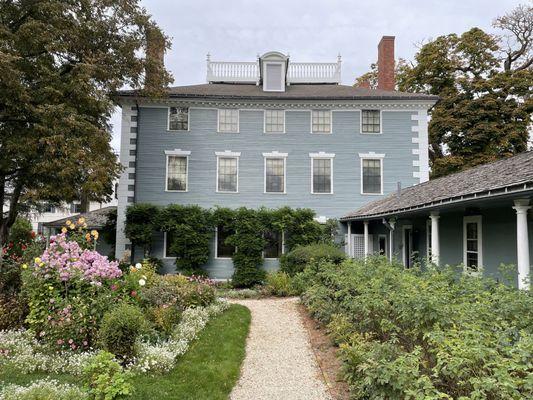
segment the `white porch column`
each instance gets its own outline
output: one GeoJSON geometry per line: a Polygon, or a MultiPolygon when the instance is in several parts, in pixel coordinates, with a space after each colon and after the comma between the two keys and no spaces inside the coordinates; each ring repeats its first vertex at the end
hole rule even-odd
{"type": "Polygon", "coordinates": [[[369,223],[368,221],[364,221],[364,256],[366,259],[369,254],[369,234],[368,229],[369,223]]]}
{"type": "Polygon", "coordinates": [[[351,227],[352,221],[348,221],[348,232],[347,230],[348,238],[347,242],[348,248],[348,257],[351,258],[352,258],[352,240],[351,227]]]}
{"type": "Polygon", "coordinates": [[[529,245],[528,231],[527,214],[528,211],[531,207],[528,199],[519,199],[514,201],[515,206],[512,208],[516,211],[517,219],[517,253],[518,275],[518,285],[519,289],[528,290],[530,286],[529,281],[524,281],[530,274],[529,245]]]}
{"type": "Polygon", "coordinates": [[[431,226],[431,262],[439,266],[440,249],[439,230],[439,220],[440,216],[438,211],[430,212],[431,226]]]}

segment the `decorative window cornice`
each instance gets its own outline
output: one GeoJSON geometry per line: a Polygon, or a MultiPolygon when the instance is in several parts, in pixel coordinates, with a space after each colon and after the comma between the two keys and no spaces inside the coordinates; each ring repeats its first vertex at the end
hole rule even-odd
{"type": "Polygon", "coordinates": [[[165,150],[165,154],[168,155],[187,156],[191,155],[191,151],[188,151],[179,149],[175,149],[173,150],[165,150]]]}
{"type": "Polygon", "coordinates": [[[226,151],[219,151],[215,152],[215,155],[218,157],[239,157],[241,156],[241,152],[233,152],[229,150],[224,150],[226,151]]]}
{"type": "Polygon", "coordinates": [[[365,158],[380,159],[385,158],[385,154],[379,154],[374,152],[371,152],[367,153],[360,153],[358,154],[360,158],[365,158]]]}
{"type": "Polygon", "coordinates": [[[274,152],[266,153],[262,153],[263,157],[268,158],[284,158],[288,157],[288,153],[281,153],[277,151],[272,151],[274,152]]]}
{"type": "Polygon", "coordinates": [[[335,153],[327,153],[320,151],[322,152],[314,153],[309,153],[309,157],[312,158],[333,158],[335,157],[335,153]]]}

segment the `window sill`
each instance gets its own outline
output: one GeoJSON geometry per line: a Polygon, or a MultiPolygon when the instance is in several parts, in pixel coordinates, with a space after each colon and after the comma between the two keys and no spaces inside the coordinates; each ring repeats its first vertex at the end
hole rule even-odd
{"type": "Polygon", "coordinates": [[[187,190],[171,190],[165,189],[165,192],[172,193],[186,193],[189,191],[187,190]]]}
{"type": "Polygon", "coordinates": [[[379,196],[383,195],[383,192],[379,193],[365,193],[361,192],[360,194],[366,196],[379,196]]]}
{"type": "Polygon", "coordinates": [[[311,192],[312,195],[333,195],[334,193],[335,192],[325,193],[317,193],[311,192]]]}
{"type": "Polygon", "coordinates": [[[214,257],[215,260],[232,260],[232,257],[214,257]]]}
{"type": "Polygon", "coordinates": [[[219,194],[239,194],[239,192],[238,191],[234,192],[226,191],[218,191],[217,189],[216,193],[219,194]]]}
{"type": "Polygon", "coordinates": [[[310,132],[311,134],[316,135],[331,135],[334,133],[330,132],[310,132]]]}
{"type": "Polygon", "coordinates": [[[177,133],[175,134],[182,133],[190,133],[190,130],[173,130],[167,129],[166,132],[169,133],[177,133]]]}
{"type": "Polygon", "coordinates": [[[381,135],[384,133],[382,132],[360,132],[360,134],[365,135],[381,135]]]}

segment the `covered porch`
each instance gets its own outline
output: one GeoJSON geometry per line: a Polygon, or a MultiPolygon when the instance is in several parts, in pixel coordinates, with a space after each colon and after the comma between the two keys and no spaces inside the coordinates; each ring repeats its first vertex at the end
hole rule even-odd
{"type": "Polygon", "coordinates": [[[410,187],[367,205],[340,219],[345,225],[345,250],[348,256],[354,258],[363,258],[373,254],[381,254],[400,261],[408,268],[419,262],[423,267],[431,263],[441,266],[462,264],[465,272],[472,274],[483,274],[502,279],[501,264],[516,266],[515,285],[522,289],[528,289],[533,255],[533,224],[531,211],[533,204],[533,152],[528,152],[514,157],[410,187]]]}

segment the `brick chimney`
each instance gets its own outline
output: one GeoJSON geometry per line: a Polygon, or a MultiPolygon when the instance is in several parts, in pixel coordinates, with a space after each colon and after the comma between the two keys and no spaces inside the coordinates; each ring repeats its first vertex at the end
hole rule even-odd
{"type": "Polygon", "coordinates": [[[393,91],[395,90],[395,70],[394,47],[395,36],[383,36],[379,43],[378,48],[378,81],[377,88],[382,90],[393,91]]]}
{"type": "Polygon", "coordinates": [[[151,26],[146,28],[146,56],[145,79],[145,88],[151,90],[156,90],[161,89],[164,85],[164,78],[163,73],[164,67],[165,39],[161,31],[156,27],[151,26]]]}

